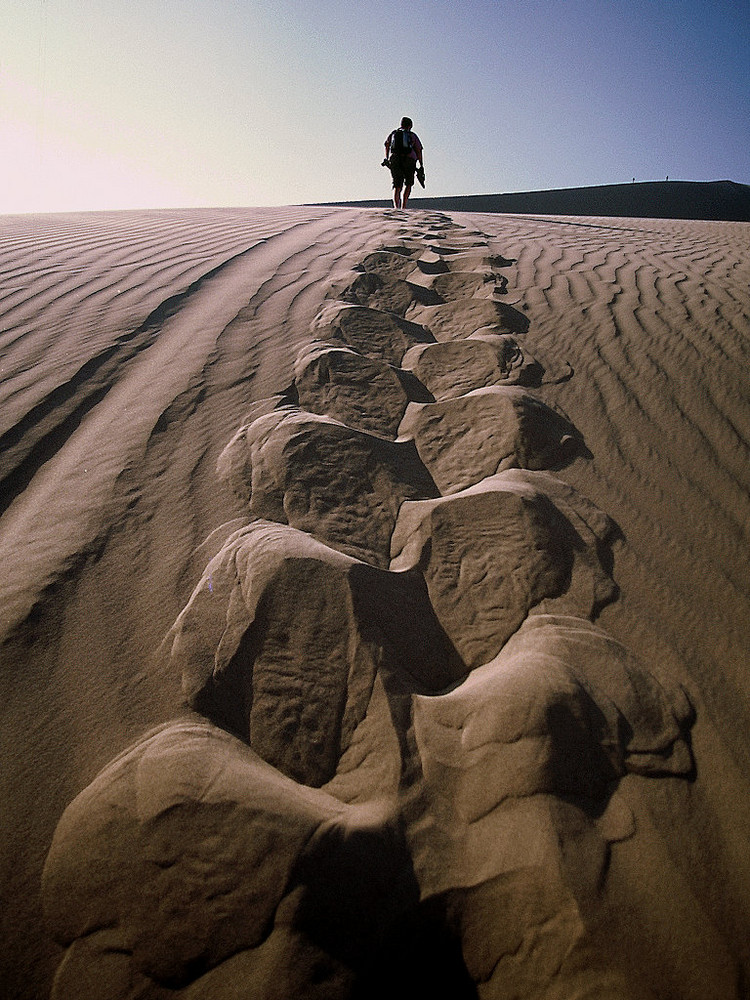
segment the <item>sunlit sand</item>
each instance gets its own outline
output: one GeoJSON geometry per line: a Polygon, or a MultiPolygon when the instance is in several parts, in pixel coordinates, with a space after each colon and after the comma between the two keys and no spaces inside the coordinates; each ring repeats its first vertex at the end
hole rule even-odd
{"type": "Polygon", "coordinates": [[[7,217],[0,224],[0,517],[5,981],[13,997],[73,1000],[416,996],[442,987],[455,997],[739,998],[748,977],[750,566],[750,223],[298,207],[7,217]]]}

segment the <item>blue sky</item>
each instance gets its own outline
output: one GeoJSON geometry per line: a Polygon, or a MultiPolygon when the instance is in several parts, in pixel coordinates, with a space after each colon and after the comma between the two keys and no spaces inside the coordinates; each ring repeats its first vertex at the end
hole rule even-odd
{"type": "Polygon", "coordinates": [[[750,184],[750,3],[721,0],[513,0],[368,0],[1,0],[0,21],[0,213],[86,209],[290,204],[389,196],[388,173],[379,166],[385,134],[407,113],[424,143],[429,195],[492,193],[657,179],[732,180],[750,184]]]}

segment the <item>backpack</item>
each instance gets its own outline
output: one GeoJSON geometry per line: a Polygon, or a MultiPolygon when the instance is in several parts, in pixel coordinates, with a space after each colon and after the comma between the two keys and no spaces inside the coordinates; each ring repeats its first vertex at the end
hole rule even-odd
{"type": "Polygon", "coordinates": [[[412,149],[412,133],[404,129],[400,128],[392,132],[389,159],[394,160],[408,157],[412,149]]]}

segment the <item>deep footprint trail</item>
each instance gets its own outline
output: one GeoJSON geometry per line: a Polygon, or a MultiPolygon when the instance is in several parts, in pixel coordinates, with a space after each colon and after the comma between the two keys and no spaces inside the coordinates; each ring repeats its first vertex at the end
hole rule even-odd
{"type": "Polygon", "coordinates": [[[618,531],[611,517],[557,475],[570,462],[590,456],[582,436],[565,414],[536,395],[546,371],[526,346],[531,326],[525,313],[505,301],[512,260],[491,247],[489,239],[438,214],[386,213],[384,244],[332,282],[295,364],[293,383],[252,406],[218,460],[218,479],[241,503],[246,514],[211,561],[165,641],[191,713],[150,733],[111,763],[68,807],[58,827],[45,867],[44,896],[52,933],[66,950],[53,990],[54,1000],[94,997],[279,1000],[293,996],[337,998],[409,994],[423,964],[458,997],[634,996],[626,970],[614,963],[597,930],[605,920],[610,846],[635,836],[638,824],[620,787],[626,774],[683,781],[694,767],[689,738],[694,712],[682,688],[668,685],[595,621],[617,597],[610,550],[618,531]]]}

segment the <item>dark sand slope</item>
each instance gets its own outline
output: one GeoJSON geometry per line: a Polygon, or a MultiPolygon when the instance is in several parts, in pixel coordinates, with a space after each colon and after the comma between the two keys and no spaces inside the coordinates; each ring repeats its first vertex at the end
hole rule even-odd
{"type": "Polygon", "coordinates": [[[736,223],[537,219],[320,209],[287,209],[5,219],[0,259],[2,336],[2,656],[4,979],[10,997],[42,997],[71,998],[245,998],[413,996],[441,985],[457,997],[744,998],[750,981],[748,622],[750,227],[736,223]]]}
{"type": "MultiPolygon", "coordinates": [[[[696,220],[750,221],[750,185],[726,181],[653,181],[536,191],[464,196],[424,197],[418,189],[413,195],[412,208],[458,212],[501,213],[679,219],[696,220]]],[[[349,207],[386,206],[386,200],[346,203],[349,207]]]]}

